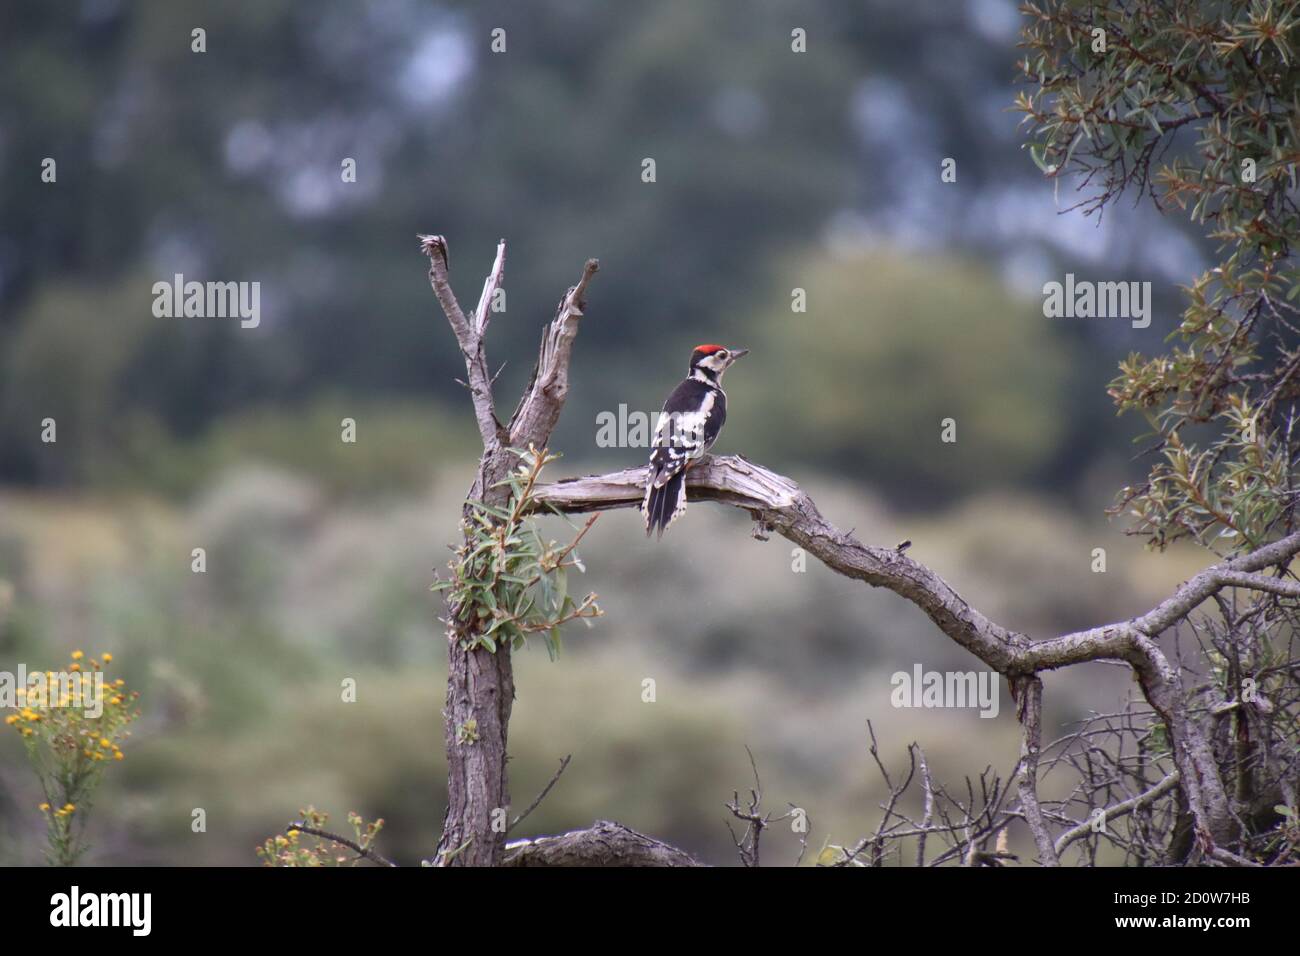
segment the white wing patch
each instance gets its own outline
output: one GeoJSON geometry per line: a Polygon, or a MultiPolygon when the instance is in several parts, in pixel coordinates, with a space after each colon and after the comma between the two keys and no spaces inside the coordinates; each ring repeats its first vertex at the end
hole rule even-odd
{"type": "Polygon", "coordinates": [[[667,452],[670,467],[661,470],[654,483],[654,487],[661,487],[689,461],[702,457],[709,450],[705,440],[706,426],[713,414],[717,395],[711,390],[706,393],[700,409],[682,413],[662,412],[656,426],[653,446],[667,452]]]}

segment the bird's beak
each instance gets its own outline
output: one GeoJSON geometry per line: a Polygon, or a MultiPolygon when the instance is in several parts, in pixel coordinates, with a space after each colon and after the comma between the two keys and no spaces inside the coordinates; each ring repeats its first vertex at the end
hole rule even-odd
{"type": "Polygon", "coordinates": [[[749,349],[740,348],[742,349],[734,349],[730,350],[731,360],[733,362],[749,354],[749,349]]]}

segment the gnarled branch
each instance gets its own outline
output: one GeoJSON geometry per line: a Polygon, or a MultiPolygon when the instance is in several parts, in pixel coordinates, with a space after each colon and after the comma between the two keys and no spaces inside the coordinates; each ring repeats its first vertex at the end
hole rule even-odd
{"type": "MultiPolygon", "coordinates": [[[[1178,674],[1154,639],[1188,615],[1197,605],[1226,587],[1247,588],[1285,596],[1300,596],[1300,585],[1257,573],[1269,567],[1284,567],[1300,549],[1300,533],[1293,534],[1251,553],[1204,570],[1179,587],[1175,593],[1143,616],[1041,641],[995,623],[974,608],[939,575],[896,549],[868,546],[825,520],[810,497],[789,479],[738,456],[708,456],[688,472],[687,485],[691,499],[719,501],[749,511],[761,531],[776,531],[840,574],[892,591],[919,606],[946,635],[1014,683],[1046,670],[1102,659],[1123,661],[1132,667],[1147,699],[1166,724],[1181,785],[1196,823],[1199,851],[1209,854],[1216,843],[1230,840],[1238,832],[1209,742],[1188,713],[1178,674]]],[[[568,479],[538,489],[538,500],[564,513],[640,506],[646,469],[635,468],[607,474],[568,479]]],[[[1053,863],[1056,854],[1052,842],[1035,833],[1043,863],[1053,863]]],[[[1021,796],[1033,794],[1031,779],[1021,796]]]]}
{"type": "Polygon", "coordinates": [[[512,417],[509,427],[510,442],[515,447],[526,447],[529,443],[543,447],[558,420],[568,393],[568,373],[572,348],[586,305],[586,293],[588,285],[600,267],[597,259],[588,259],[576,285],[569,288],[559,303],[555,317],[543,334],[538,358],[529,383],[512,417]]]}
{"type": "MultiPolygon", "coordinates": [[[[1103,822],[1109,822],[1120,818],[1154,802],[1160,797],[1174,789],[1179,783],[1179,773],[1175,770],[1154,786],[1140,794],[1104,810],[1103,822]]],[[[1067,831],[1057,838],[1054,845],[1054,852],[1059,856],[1069,845],[1093,832],[1095,828],[1094,822],[1089,820],[1067,831]]]]}
{"type": "Polygon", "coordinates": [[[1017,679],[1018,715],[1023,731],[1018,787],[1025,819],[1038,849],[1040,862],[1049,866],[1059,865],[1059,860],[1045,823],[1037,792],[1038,767],[1041,750],[1042,700],[1042,680],[1036,675],[1017,679]]]}
{"type": "Polygon", "coordinates": [[[466,363],[467,385],[471,393],[476,419],[485,450],[494,450],[504,443],[507,436],[496,416],[492,390],[492,377],[489,371],[483,347],[493,291],[499,286],[504,271],[505,241],[499,242],[492,271],[485,282],[482,296],[472,323],[464,314],[451,288],[448,273],[448,244],[443,236],[420,235],[421,249],[429,258],[429,279],[436,297],[451,327],[466,363]]]}
{"type": "Polygon", "coordinates": [[[590,829],[567,832],[561,835],[514,841],[508,844],[502,865],[517,867],[560,866],[579,867],[695,867],[704,865],[686,852],[615,822],[598,820],[590,829]]]}

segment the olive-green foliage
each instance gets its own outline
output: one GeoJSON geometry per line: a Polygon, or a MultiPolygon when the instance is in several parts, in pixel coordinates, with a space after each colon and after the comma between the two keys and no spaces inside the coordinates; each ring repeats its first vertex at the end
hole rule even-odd
{"type": "Polygon", "coordinates": [[[733,374],[727,388],[740,412],[732,416],[723,442],[761,460],[791,462],[811,458],[827,460],[903,492],[931,495],[1030,477],[1055,454],[1068,428],[1062,383],[1071,376],[1066,348],[1031,303],[1011,296],[993,275],[962,262],[876,250],[842,258],[818,255],[801,258],[784,273],[785,288],[806,290],[808,312],[792,312],[788,292],[753,320],[752,328],[735,334],[754,352],[733,374]],[[956,420],[956,442],[942,442],[942,421],[956,420]]]}
{"type": "Polygon", "coordinates": [[[44,287],[19,314],[17,326],[0,347],[0,432],[12,437],[6,441],[6,465],[31,472],[52,483],[86,479],[107,459],[113,459],[130,426],[121,413],[128,404],[132,366],[136,353],[148,336],[152,319],[146,285],[141,278],[135,286],[129,279],[109,286],[84,281],[44,287]],[[43,419],[55,419],[56,443],[40,442],[43,419]]]}
{"type": "MultiPolygon", "coordinates": [[[[1188,215],[1217,246],[1218,263],[1188,281],[1182,321],[1164,354],[1128,356],[1108,390],[1120,412],[1139,412],[1150,429],[1139,439],[1153,457],[1146,481],[1121,489],[1114,509],[1155,549],[1185,537],[1219,554],[1250,550],[1295,530],[1294,464],[1300,451],[1300,436],[1294,428],[1300,391],[1300,269],[1293,256],[1300,229],[1295,166],[1300,154],[1296,91],[1300,78],[1300,4],[1294,0],[1235,0],[1219,3],[1136,1],[1120,5],[1047,1],[1026,5],[1023,75],[1030,88],[1018,97],[1035,162],[1049,177],[1083,184],[1082,210],[1098,214],[1127,191],[1188,215]]],[[[1234,849],[1261,863],[1284,863],[1294,851],[1281,798],[1294,792],[1295,767],[1272,761],[1270,753],[1294,754],[1300,719],[1296,682],[1286,662],[1295,656],[1294,608],[1270,594],[1243,590],[1217,595],[1219,616],[1190,619],[1212,694],[1234,704],[1230,744],[1225,722],[1212,730],[1219,771],[1245,833],[1234,849]]],[[[1276,568],[1280,577],[1291,563],[1288,556],[1276,568]]]]}
{"type": "Polygon", "coordinates": [[[536,501],[534,490],[544,467],[559,457],[531,448],[519,454],[520,463],[497,487],[509,487],[509,498],[499,507],[475,500],[469,503],[464,524],[465,542],[449,564],[450,576],[433,584],[432,590],[445,592],[450,613],[449,626],[469,635],[466,647],[484,647],[496,654],[499,644],[508,650],[521,650],[529,634],[542,634],[552,660],[560,654],[562,625],[577,619],[587,624],[601,612],[592,593],[577,601],[568,591],[568,569],[586,570],[574,548],[596,519],[594,515],[567,546],[542,537],[536,520],[528,515],[536,501]]]}
{"type": "Polygon", "coordinates": [[[77,283],[47,287],[23,311],[9,347],[0,352],[0,428],[15,436],[5,458],[51,483],[89,483],[183,494],[193,492],[224,467],[258,461],[323,478],[325,491],[368,495],[423,487],[439,463],[471,456],[477,446],[472,420],[438,402],[377,394],[361,398],[323,389],[302,403],[244,404],[234,410],[216,356],[253,349],[249,344],[225,340],[217,326],[206,319],[162,320],[152,318],[148,282],[137,276],[113,284],[77,283]],[[194,377],[182,366],[199,352],[214,353],[212,373],[199,376],[202,396],[175,407],[167,402],[180,377],[194,377]],[[57,442],[46,444],[40,440],[43,419],[55,420],[57,442]],[[355,442],[342,441],[344,418],[356,421],[355,442]],[[184,321],[199,323],[197,330],[180,327],[184,321]]]}
{"type": "Polygon", "coordinates": [[[191,440],[172,439],[148,422],[139,422],[111,475],[121,487],[149,487],[162,492],[189,493],[201,488],[223,469],[252,463],[268,465],[313,478],[327,494],[375,498],[382,495],[415,490],[426,486],[435,470],[447,463],[472,459],[478,442],[471,419],[437,403],[425,401],[346,398],[341,395],[325,395],[306,405],[254,407],[225,417],[191,440]],[[354,441],[343,441],[345,418],[356,424],[349,432],[354,441]]]}
{"type": "Polygon", "coordinates": [[[1300,442],[1293,428],[1300,367],[1300,270],[1292,255],[1300,230],[1295,177],[1300,145],[1295,96],[1300,77],[1300,4],[1292,0],[1175,4],[1140,0],[1123,4],[1036,3],[1028,5],[1023,73],[1030,88],[1019,96],[1034,159],[1051,177],[1089,176],[1082,207],[1097,213],[1129,188],[1148,193],[1167,209],[1185,210],[1219,246],[1221,261],[1187,283],[1188,305],[1168,353],[1153,356],[1131,355],[1109,389],[1120,412],[1138,411],[1151,429],[1141,440],[1157,453],[1146,483],[1122,489],[1117,507],[1157,547],[1185,535],[1215,547],[1248,548],[1293,529],[1292,467],[1300,442]]]}

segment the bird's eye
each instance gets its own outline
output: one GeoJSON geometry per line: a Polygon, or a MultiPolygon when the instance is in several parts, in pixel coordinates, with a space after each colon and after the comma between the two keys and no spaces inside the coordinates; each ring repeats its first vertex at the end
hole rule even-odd
{"type": "Polygon", "coordinates": [[[717,354],[721,358],[726,358],[728,354],[724,348],[723,350],[719,350],[717,354]]]}

